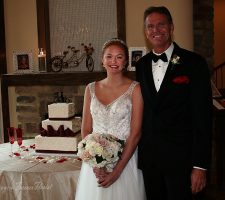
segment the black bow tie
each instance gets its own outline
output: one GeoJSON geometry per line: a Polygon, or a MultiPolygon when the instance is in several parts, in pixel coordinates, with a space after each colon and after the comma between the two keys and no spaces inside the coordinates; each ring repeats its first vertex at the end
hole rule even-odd
{"type": "Polygon", "coordinates": [[[152,53],[152,58],[154,62],[156,62],[160,59],[165,62],[169,61],[167,59],[167,57],[165,53],[164,53],[160,55],[155,55],[157,54],[152,53]]]}

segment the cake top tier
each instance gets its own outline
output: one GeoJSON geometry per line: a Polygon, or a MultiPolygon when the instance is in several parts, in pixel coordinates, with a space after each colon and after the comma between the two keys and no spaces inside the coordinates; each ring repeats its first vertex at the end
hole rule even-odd
{"type": "Polygon", "coordinates": [[[55,103],[48,105],[48,110],[49,118],[56,119],[61,119],[59,118],[66,119],[72,117],[75,115],[75,107],[74,103],[55,103]]]}

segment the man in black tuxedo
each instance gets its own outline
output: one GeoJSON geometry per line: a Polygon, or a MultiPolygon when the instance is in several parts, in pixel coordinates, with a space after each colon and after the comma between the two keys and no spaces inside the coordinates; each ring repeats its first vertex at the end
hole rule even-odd
{"type": "Polygon", "coordinates": [[[136,65],[136,71],[137,79],[140,83],[144,100],[144,107],[143,128],[142,137],[139,144],[139,166],[143,171],[144,178],[147,195],[149,200],[188,200],[192,199],[192,195],[202,190],[206,184],[206,173],[209,166],[211,155],[212,112],[212,100],[210,78],[209,70],[206,61],[199,55],[193,52],[180,48],[172,39],[174,27],[171,15],[167,8],[163,7],[151,7],[145,10],[144,17],[145,33],[148,40],[151,43],[153,50],[140,59],[136,65]]]}

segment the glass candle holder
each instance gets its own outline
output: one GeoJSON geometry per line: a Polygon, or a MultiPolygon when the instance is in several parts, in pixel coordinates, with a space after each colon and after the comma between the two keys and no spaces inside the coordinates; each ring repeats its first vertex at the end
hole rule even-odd
{"type": "Polygon", "coordinates": [[[46,55],[43,50],[43,48],[40,48],[40,50],[38,56],[39,70],[39,72],[46,72],[46,55]]]}

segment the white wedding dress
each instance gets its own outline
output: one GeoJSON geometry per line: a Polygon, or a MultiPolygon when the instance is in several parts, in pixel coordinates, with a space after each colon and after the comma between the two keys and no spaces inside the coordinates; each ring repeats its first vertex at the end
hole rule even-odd
{"type": "MultiPolygon", "coordinates": [[[[144,184],[142,175],[142,171],[137,168],[137,149],[124,169],[120,176],[112,185],[107,188],[103,188],[98,186],[97,180],[93,171],[91,167],[87,164],[83,162],[82,165],[76,191],[76,196],[75,200],[144,200],[146,199],[145,195],[144,184]]],[[[91,113],[93,120],[93,132],[100,133],[108,133],[112,134],[121,139],[125,139],[128,138],[130,131],[130,125],[132,109],[132,101],[131,97],[134,88],[138,83],[134,81],[130,86],[128,90],[114,101],[107,105],[102,104],[97,98],[95,94],[95,82],[89,84],[88,86],[90,90],[91,96],[91,103],[90,107],[91,113]]]]}

